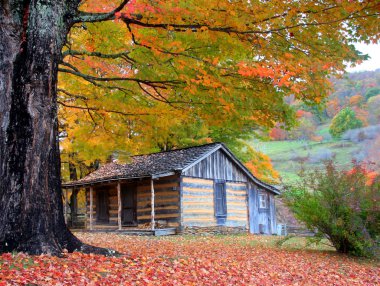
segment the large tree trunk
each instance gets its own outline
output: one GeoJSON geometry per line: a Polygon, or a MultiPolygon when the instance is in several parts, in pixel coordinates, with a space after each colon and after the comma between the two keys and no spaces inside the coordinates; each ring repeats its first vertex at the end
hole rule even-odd
{"type": "Polygon", "coordinates": [[[60,174],[60,163],[58,141],[56,89],[58,66],[63,46],[79,1],[75,0],[49,1],[37,0],[0,0],[0,7],[0,252],[15,251],[22,251],[32,254],[50,253],[59,256],[63,249],[70,251],[79,250],[94,250],[77,240],[67,228],[64,221],[60,174]]]}
{"type": "MultiPolygon", "coordinates": [[[[73,188],[71,193],[70,198],[65,198],[70,202],[68,202],[70,209],[70,220],[69,224],[72,228],[76,222],[77,218],[77,211],[78,209],[77,204],[77,200],[79,189],[77,189],[73,188]]],[[[69,164],[69,177],[70,181],[74,181],[78,180],[77,171],[76,167],[73,162],[75,155],[71,152],[68,157],[69,159],[68,166],[69,164]]]]}

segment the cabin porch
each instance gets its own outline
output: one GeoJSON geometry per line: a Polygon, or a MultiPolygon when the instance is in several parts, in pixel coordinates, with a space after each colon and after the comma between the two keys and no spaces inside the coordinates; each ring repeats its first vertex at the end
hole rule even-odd
{"type": "MultiPolygon", "coordinates": [[[[87,231],[115,231],[125,233],[145,233],[149,235],[171,234],[175,233],[175,229],[179,227],[179,181],[177,176],[169,176],[160,178],[147,178],[136,180],[122,180],[78,187],[79,192],[85,193],[84,205],[85,203],[84,228],[87,231]]],[[[70,217],[67,212],[69,209],[65,204],[65,217],[70,217]]],[[[67,191],[65,191],[66,195],[65,201],[68,201],[67,191]]],[[[69,191],[73,193],[73,188],[69,191]]],[[[74,224],[73,229],[77,229],[74,224]]]]}

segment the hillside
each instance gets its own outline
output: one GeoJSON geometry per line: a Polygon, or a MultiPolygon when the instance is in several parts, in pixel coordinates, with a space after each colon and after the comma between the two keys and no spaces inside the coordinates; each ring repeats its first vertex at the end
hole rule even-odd
{"type": "Polygon", "coordinates": [[[296,180],[301,169],[308,170],[322,167],[326,160],[332,160],[343,169],[349,169],[353,161],[360,162],[375,162],[370,166],[380,170],[379,159],[380,155],[376,154],[380,143],[380,70],[372,72],[363,72],[349,74],[341,79],[333,79],[332,82],[334,90],[326,100],[325,106],[319,109],[307,106],[293,99],[289,99],[289,104],[293,106],[298,117],[299,125],[289,131],[284,131],[280,125],[270,131],[270,140],[266,141],[251,140],[250,144],[257,150],[269,156],[275,169],[279,172],[285,184],[296,180]],[[352,110],[361,123],[361,128],[345,131],[337,138],[332,138],[329,129],[334,118],[345,108],[352,110]]]}
{"type": "Polygon", "coordinates": [[[304,140],[294,140],[292,141],[281,141],[259,142],[254,143],[256,148],[270,157],[275,168],[280,174],[285,183],[292,182],[297,179],[298,175],[297,174],[302,168],[308,170],[323,167],[323,161],[327,159],[332,159],[343,169],[349,168],[352,161],[355,157],[355,154],[359,154],[363,150],[362,145],[345,140],[317,142],[304,140]]]}

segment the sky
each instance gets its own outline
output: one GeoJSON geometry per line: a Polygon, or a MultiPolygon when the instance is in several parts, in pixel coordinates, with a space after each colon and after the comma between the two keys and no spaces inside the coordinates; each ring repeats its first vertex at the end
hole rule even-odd
{"type": "Polygon", "coordinates": [[[376,45],[372,44],[371,45],[361,44],[355,44],[356,49],[360,51],[364,54],[368,54],[371,58],[368,60],[359,65],[354,68],[347,68],[348,73],[349,72],[370,71],[372,71],[378,69],[380,69],[380,44],[376,45]]]}

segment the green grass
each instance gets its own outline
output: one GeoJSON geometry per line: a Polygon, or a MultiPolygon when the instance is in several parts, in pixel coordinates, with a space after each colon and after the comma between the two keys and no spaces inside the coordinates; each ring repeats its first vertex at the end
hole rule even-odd
{"type": "MultiPolygon", "coordinates": [[[[250,144],[256,149],[262,152],[270,157],[275,168],[280,174],[284,183],[291,183],[297,180],[299,171],[303,168],[305,171],[323,167],[323,161],[315,159],[319,156],[327,152],[331,152],[335,155],[333,159],[337,166],[343,169],[350,168],[353,156],[355,154],[359,152],[360,146],[351,142],[335,140],[328,140],[319,142],[300,140],[294,141],[251,141],[250,144]]],[[[322,134],[326,132],[326,126],[318,131],[322,134]]]]}
{"type": "Polygon", "coordinates": [[[263,247],[278,248],[290,250],[306,250],[331,251],[335,252],[335,248],[330,245],[327,239],[322,240],[321,243],[316,244],[314,243],[310,243],[309,239],[305,237],[290,237],[278,236],[256,235],[243,233],[241,234],[217,235],[183,235],[173,236],[151,237],[147,237],[147,241],[152,239],[157,240],[169,241],[179,243],[189,243],[198,242],[203,240],[207,241],[211,238],[215,241],[221,244],[232,245],[237,245],[255,247],[263,247]]]}
{"type": "Polygon", "coordinates": [[[281,246],[279,247],[291,250],[308,250],[329,251],[336,251],[335,249],[327,239],[324,239],[318,243],[312,243],[308,238],[302,237],[287,237],[283,238],[279,237],[276,243],[276,246],[281,246]],[[280,244],[277,242],[281,242],[280,244]]]}

